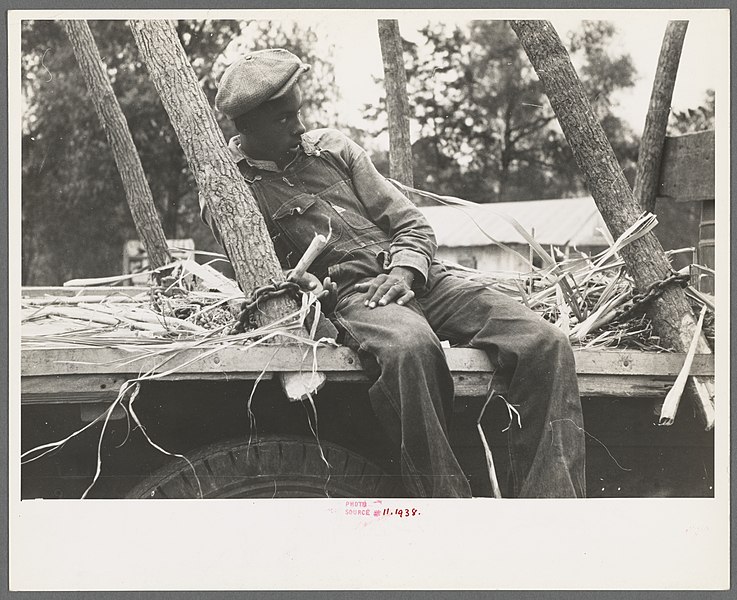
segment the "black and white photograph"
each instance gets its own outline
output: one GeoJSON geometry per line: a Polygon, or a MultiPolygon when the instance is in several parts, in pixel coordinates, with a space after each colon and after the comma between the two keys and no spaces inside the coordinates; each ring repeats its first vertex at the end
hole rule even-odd
{"type": "Polygon", "coordinates": [[[729,585],[729,10],[305,10],[295,11],[11,11],[9,20],[10,426],[11,589],[726,589],[729,585]],[[133,566],[123,575],[97,548],[118,548],[133,566]],[[267,559],[279,554],[295,567],[287,577],[267,559]],[[171,555],[160,568],[151,568],[159,542],[171,555]],[[361,549],[370,567],[349,559],[346,543],[361,549]],[[184,548],[210,556],[199,570],[184,548]],[[65,550],[91,557],[83,570],[65,550]]]}

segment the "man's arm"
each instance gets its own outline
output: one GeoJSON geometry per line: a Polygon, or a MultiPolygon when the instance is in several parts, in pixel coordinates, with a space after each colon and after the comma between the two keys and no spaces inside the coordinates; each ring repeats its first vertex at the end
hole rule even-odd
{"type": "Polygon", "coordinates": [[[393,186],[378,172],[367,154],[362,148],[339,132],[328,131],[328,137],[341,136],[337,142],[343,159],[349,169],[358,198],[364,206],[371,220],[391,236],[390,251],[384,266],[385,272],[372,282],[358,285],[356,289],[367,292],[366,304],[370,306],[384,305],[394,301],[402,305],[413,297],[412,287],[421,286],[426,282],[428,271],[436,250],[436,242],[434,232],[425,218],[415,205],[393,186]]]}

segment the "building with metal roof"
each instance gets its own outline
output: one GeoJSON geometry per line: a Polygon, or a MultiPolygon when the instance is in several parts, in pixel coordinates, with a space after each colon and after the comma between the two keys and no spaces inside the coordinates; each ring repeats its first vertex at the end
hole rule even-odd
{"type": "Polygon", "coordinates": [[[530,269],[523,257],[529,257],[529,244],[513,223],[517,223],[539,243],[545,247],[553,245],[566,255],[575,249],[589,253],[596,252],[608,246],[605,235],[606,227],[593,199],[589,197],[509,202],[469,206],[436,206],[420,208],[434,229],[438,245],[437,257],[484,271],[502,271],[525,272],[530,269]],[[508,248],[503,248],[495,241],[503,244],[508,248]]]}

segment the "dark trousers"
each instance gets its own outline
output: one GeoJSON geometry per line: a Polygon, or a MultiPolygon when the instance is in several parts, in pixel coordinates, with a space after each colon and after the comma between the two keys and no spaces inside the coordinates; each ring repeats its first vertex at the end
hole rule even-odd
{"type": "Polygon", "coordinates": [[[501,293],[447,272],[443,266],[434,263],[430,271],[427,288],[405,307],[394,304],[370,309],[364,305],[365,295],[349,292],[340,297],[335,313],[338,326],[345,333],[345,343],[359,352],[364,368],[377,377],[369,392],[372,407],[390,438],[399,445],[403,480],[408,492],[419,497],[471,497],[470,487],[450,447],[445,415],[451,410],[454,392],[452,378],[439,339],[483,349],[510,381],[506,400],[519,411],[521,428],[515,419],[509,430],[509,454],[515,497],[585,497],[585,443],[573,352],[565,334],[522,305],[501,293]]]}

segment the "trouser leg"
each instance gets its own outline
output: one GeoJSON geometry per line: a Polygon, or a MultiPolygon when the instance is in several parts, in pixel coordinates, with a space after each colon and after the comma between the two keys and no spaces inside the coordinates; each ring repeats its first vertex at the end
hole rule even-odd
{"type": "Polygon", "coordinates": [[[427,319],[441,338],[485,350],[509,381],[507,401],[519,411],[521,427],[515,421],[509,429],[509,450],[515,494],[520,497],[585,497],[585,443],[582,414],[573,353],[567,338],[561,331],[516,301],[501,293],[452,275],[445,275],[434,267],[430,291],[418,300],[427,319]]]}
{"type": "Polygon", "coordinates": [[[414,302],[404,307],[394,304],[371,309],[363,305],[363,295],[353,294],[341,300],[335,314],[339,326],[346,334],[346,344],[358,351],[366,371],[376,376],[376,380],[368,392],[374,412],[391,439],[399,446],[403,480],[408,492],[416,496],[441,497],[471,497],[470,487],[450,447],[445,415],[453,400],[453,382],[439,340],[414,302]]]}

